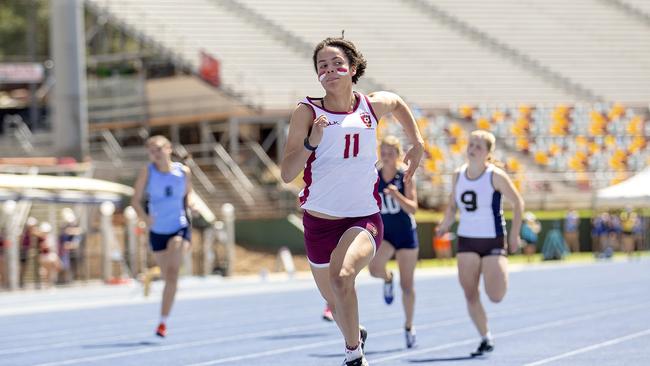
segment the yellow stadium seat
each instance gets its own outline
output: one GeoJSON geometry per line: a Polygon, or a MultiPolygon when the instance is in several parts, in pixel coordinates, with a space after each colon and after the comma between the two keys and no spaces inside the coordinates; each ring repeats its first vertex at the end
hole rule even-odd
{"type": "Polygon", "coordinates": [[[437,173],[438,171],[438,165],[435,160],[431,159],[427,159],[425,162],[424,167],[425,165],[425,170],[431,173],[437,173]]]}
{"type": "Polygon", "coordinates": [[[641,136],[635,136],[632,140],[632,141],[628,148],[628,152],[631,154],[637,153],[638,152],[646,146],[646,142],[645,137],[641,136]]]}
{"type": "Polygon", "coordinates": [[[576,137],[574,141],[577,147],[584,148],[586,148],[588,143],[588,139],[584,136],[580,135],[581,136],[576,136],[576,137]]]}
{"type": "Polygon", "coordinates": [[[619,103],[615,103],[612,107],[608,113],[608,118],[610,121],[621,117],[625,112],[625,108],[623,105],[619,103]]]}
{"type": "Polygon", "coordinates": [[[616,147],[616,137],[612,135],[607,135],[604,140],[604,143],[606,147],[611,149],[615,147],[616,147]]]}
{"type": "Polygon", "coordinates": [[[516,146],[517,150],[522,151],[528,151],[530,146],[530,145],[529,141],[527,137],[518,137],[516,141],[516,146]]]}
{"type": "Polygon", "coordinates": [[[562,148],[558,145],[554,143],[552,143],[549,147],[549,151],[550,156],[555,156],[559,154],[562,150],[562,148]]]}
{"type": "Polygon", "coordinates": [[[596,111],[591,111],[590,114],[590,118],[592,122],[597,124],[600,125],[605,125],[607,121],[606,120],[604,116],[600,113],[596,111]]]}
{"type": "Polygon", "coordinates": [[[491,124],[490,122],[487,118],[483,117],[480,117],[476,122],[476,127],[479,129],[484,130],[488,130],[488,132],[491,128],[491,124]]]}
{"type": "Polygon", "coordinates": [[[550,128],[550,132],[552,136],[566,136],[567,134],[566,128],[560,125],[561,124],[554,123],[550,128]]]}
{"type": "Polygon", "coordinates": [[[450,124],[449,129],[449,133],[451,137],[458,138],[462,136],[464,132],[463,128],[457,123],[454,122],[450,124]]]}
{"type": "Polygon", "coordinates": [[[435,161],[443,161],[444,159],[444,154],[443,154],[441,149],[436,145],[432,145],[427,148],[427,152],[429,153],[430,160],[431,159],[435,161]]]}
{"type": "Polygon", "coordinates": [[[429,122],[428,118],[424,117],[421,117],[416,120],[418,127],[420,130],[421,131],[426,130],[424,129],[428,126],[429,122]]]}
{"type": "Polygon", "coordinates": [[[515,157],[511,157],[507,159],[507,169],[512,172],[515,173],[520,171],[522,167],[522,166],[518,159],[514,158],[515,157]]]}
{"type": "Polygon", "coordinates": [[[549,159],[548,155],[545,152],[539,151],[537,153],[536,151],[534,158],[536,163],[545,166],[549,164],[549,159]]]}
{"type": "Polygon", "coordinates": [[[500,123],[504,121],[506,116],[505,117],[505,113],[499,110],[497,110],[492,113],[492,120],[496,123],[500,123]]]}
{"type": "Polygon", "coordinates": [[[474,108],[472,106],[468,105],[461,105],[459,108],[458,112],[461,117],[467,119],[473,118],[472,117],[474,112],[474,108]]]}
{"type": "Polygon", "coordinates": [[[612,185],[617,184],[622,182],[628,178],[628,174],[626,172],[622,171],[621,172],[617,172],[616,176],[610,181],[611,186],[612,185]]]}
{"type": "Polygon", "coordinates": [[[595,142],[590,142],[588,145],[588,150],[591,155],[594,155],[600,153],[601,149],[601,146],[595,142]]]}
{"type": "Polygon", "coordinates": [[[643,123],[643,119],[639,116],[634,116],[629,122],[626,128],[627,133],[631,135],[637,135],[642,134],[643,123]]]}

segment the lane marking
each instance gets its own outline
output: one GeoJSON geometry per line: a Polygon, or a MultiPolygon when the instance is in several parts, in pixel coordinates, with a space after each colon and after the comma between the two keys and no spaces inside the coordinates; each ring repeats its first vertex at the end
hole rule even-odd
{"type": "MultiPolygon", "coordinates": [[[[495,335],[496,338],[504,338],[516,335],[569,324],[604,316],[611,315],[640,308],[645,308],[649,305],[644,303],[629,306],[624,308],[614,309],[610,309],[586,315],[562,319],[555,321],[530,326],[497,333],[495,335]]],[[[368,360],[370,364],[376,364],[401,358],[403,356],[409,356],[431,352],[455,347],[461,345],[471,344],[477,342],[477,337],[472,338],[433,347],[413,351],[405,352],[382,358],[368,360]]]]}
{"type": "Polygon", "coordinates": [[[601,348],[610,346],[647,335],[650,335],[650,329],[646,329],[646,330],[634,333],[624,336],[616,338],[603,342],[571,351],[554,356],[530,363],[525,364],[524,366],[535,366],[549,363],[558,360],[580,354],[601,348]]]}

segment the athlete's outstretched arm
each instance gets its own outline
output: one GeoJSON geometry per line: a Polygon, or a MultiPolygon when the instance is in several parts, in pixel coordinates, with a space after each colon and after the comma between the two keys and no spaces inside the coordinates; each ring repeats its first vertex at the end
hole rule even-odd
{"type": "Polygon", "coordinates": [[[405,102],[396,94],[384,91],[372,93],[368,96],[377,118],[380,119],[386,114],[391,113],[399,121],[412,145],[405,155],[404,160],[408,167],[404,177],[405,182],[410,182],[418,166],[424,151],[424,141],[419,131],[414,117],[405,102]]]}
{"type": "Polygon", "coordinates": [[[513,217],[509,235],[508,238],[509,249],[512,254],[520,248],[520,235],[522,220],[522,216],[524,209],[524,202],[508,175],[502,169],[495,169],[495,174],[493,176],[493,182],[496,190],[502,193],[513,206],[513,217]]]}
{"type": "Polygon", "coordinates": [[[307,105],[301,104],[296,107],[291,117],[288,135],[281,164],[281,176],[284,182],[288,183],[294,180],[299,173],[303,170],[308,159],[312,152],[304,147],[304,139],[309,135],[309,145],[316,147],[320,142],[323,135],[323,129],[327,124],[327,120],[324,115],[314,119],[313,110],[307,105]],[[311,126],[311,134],[309,132],[311,126]]]}
{"type": "Polygon", "coordinates": [[[455,199],[455,191],[456,183],[458,178],[459,172],[457,171],[454,175],[452,179],[452,191],[451,191],[448,203],[443,220],[439,224],[436,229],[436,236],[440,236],[448,232],[450,227],[454,222],[456,217],[457,207],[455,199]]]}

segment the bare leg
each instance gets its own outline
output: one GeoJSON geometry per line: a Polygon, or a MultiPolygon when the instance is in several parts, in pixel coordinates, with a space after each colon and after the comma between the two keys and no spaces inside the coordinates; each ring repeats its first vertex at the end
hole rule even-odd
{"type": "Polygon", "coordinates": [[[368,267],[370,273],[372,277],[380,278],[387,282],[391,280],[392,278],[389,272],[386,267],[387,262],[391,259],[395,251],[394,247],[387,241],[383,241],[380,247],[374,257],[371,261],[368,267]]]}
{"type": "Polygon", "coordinates": [[[419,249],[401,249],[397,251],[396,256],[400,272],[400,284],[402,291],[402,299],[405,315],[405,328],[408,329],[412,328],[414,313],[415,301],[414,278],[414,273],[418,258],[419,249]]]}
{"type": "Polygon", "coordinates": [[[161,270],[161,275],[165,282],[161,310],[161,315],[165,317],[168,316],[171,310],[177,289],[178,276],[182,258],[183,246],[188,244],[188,242],[183,240],[183,238],[179,236],[174,236],[169,240],[167,248],[162,251],[155,252],[154,255],[156,262],[161,270]]]}
{"type": "Polygon", "coordinates": [[[483,279],[486,293],[489,299],[494,303],[498,303],[502,300],[506,293],[508,284],[508,276],[507,269],[508,261],[507,257],[499,255],[490,255],[482,258],[482,264],[481,264],[483,275],[483,279]]]}
{"type": "Polygon", "coordinates": [[[374,252],[374,245],[369,233],[359,228],[351,228],[344,233],[332,254],[329,269],[329,277],[334,296],[337,323],[343,334],[347,347],[352,348],[357,347],[359,343],[359,318],[357,297],[355,287],[355,279],[358,274],[372,259],[374,252]]]}
{"type": "Polygon", "coordinates": [[[483,307],[480,301],[479,282],[481,271],[481,259],[478,254],[469,252],[457,253],[458,265],[458,270],[459,280],[464,292],[467,304],[469,314],[476,328],[481,336],[486,336],[488,331],[487,318],[483,307]]]}

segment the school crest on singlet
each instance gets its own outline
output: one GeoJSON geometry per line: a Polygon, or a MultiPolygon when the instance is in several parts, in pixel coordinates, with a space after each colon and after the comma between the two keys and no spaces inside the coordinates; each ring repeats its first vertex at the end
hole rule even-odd
{"type": "Polygon", "coordinates": [[[360,114],[360,117],[366,128],[372,128],[372,121],[371,117],[369,113],[364,112],[360,114]]]}

